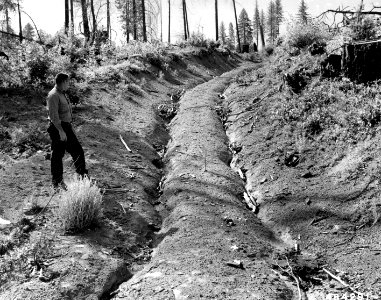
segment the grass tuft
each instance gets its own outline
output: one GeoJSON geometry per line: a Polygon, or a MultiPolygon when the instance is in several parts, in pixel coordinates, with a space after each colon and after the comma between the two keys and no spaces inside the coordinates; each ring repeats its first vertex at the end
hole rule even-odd
{"type": "Polygon", "coordinates": [[[57,214],[61,221],[64,229],[67,232],[79,232],[98,224],[102,215],[102,195],[100,190],[95,183],[87,178],[83,179],[76,177],[72,181],[68,183],[68,191],[62,191],[60,195],[60,201],[57,214]]]}

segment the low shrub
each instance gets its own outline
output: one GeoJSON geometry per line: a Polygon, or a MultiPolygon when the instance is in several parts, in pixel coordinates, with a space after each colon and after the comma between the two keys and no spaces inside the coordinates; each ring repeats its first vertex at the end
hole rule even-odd
{"type": "Polygon", "coordinates": [[[100,190],[95,183],[87,178],[83,178],[75,177],[72,181],[68,183],[68,187],[67,191],[62,191],[60,195],[59,206],[57,212],[57,214],[62,223],[63,229],[67,232],[79,232],[98,224],[102,215],[102,195],[100,190]]]}
{"type": "Polygon", "coordinates": [[[285,37],[285,44],[289,47],[294,48],[303,49],[313,44],[313,43],[322,44],[326,43],[329,38],[329,35],[322,24],[316,23],[311,21],[307,24],[296,21],[293,21],[288,24],[287,33],[285,37]]]}
{"type": "Polygon", "coordinates": [[[376,39],[378,36],[378,31],[379,29],[375,21],[372,17],[363,17],[363,18],[360,23],[355,22],[350,25],[347,29],[345,33],[346,36],[352,41],[356,41],[369,40],[376,39]]]}

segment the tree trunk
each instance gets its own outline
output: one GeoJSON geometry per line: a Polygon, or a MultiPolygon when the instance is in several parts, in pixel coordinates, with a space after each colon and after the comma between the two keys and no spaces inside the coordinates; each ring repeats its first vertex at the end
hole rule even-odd
{"type": "Polygon", "coordinates": [[[172,43],[171,42],[171,0],[168,0],[168,44],[172,43]]]}
{"type": "Polygon", "coordinates": [[[129,42],[129,33],[130,35],[129,28],[129,2],[130,1],[126,0],[126,8],[125,6],[126,14],[126,38],[128,44],[129,42]]]}
{"type": "Polygon", "coordinates": [[[68,34],[69,26],[69,0],[65,0],[65,14],[64,27],[64,31],[66,35],[68,34]]]}
{"type": "MultiPolygon", "coordinates": [[[[256,35],[256,44],[258,47],[259,43],[259,28],[257,28],[256,32],[257,30],[256,35]]],[[[257,26],[259,27],[259,23],[257,26]]]]}
{"type": "Polygon", "coordinates": [[[264,36],[263,27],[262,23],[260,23],[260,32],[262,45],[262,49],[266,48],[265,47],[265,40],[264,36]]]}
{"type": "Polygon", "coordinates": [[[163,14],[162,1],[160,1],[160,39],[162,43],[163,41],[163,14]]]}
{"type": "Polygon", "coordinates": [[[18,0],[17,4],[18,6],[19,22],[19,35],[20,43],[22,43],[23,39],[22,24],[21,15],[21,11],[20,7],[19,0],[18,0]]]}
{"type": "Polygon", "coordinates": [[[241,52],[241,45],[239,33],[238,22],[236,8],[235,0],[233,0],[234,11],[235,17],[236,27],[237,39],[239,48],[239,52],[241,52]]]}
{"type": "MultiPolygon", "coordinates": [[[[350,43],[344,44],[343,48],[342,63],[342,67],[344,72],[344,76],[356,82],[361,83],[365,83],[381,79],[381,57],[379,54],[381,51],[381,41],[369,41],[367,42],[360,42],[350,43]]],[[[334,58],[332,56],[331,60],[334,58]]]]}
{"type": "Polygon", "coordinates": [[[107,0],[106,4],[107,10],[107,35],[109,40],[111,41],[111,29],[110,12],[110,0],[107,0]]]}
{"type": "Polygon", "coordinates": [[[219,37],[219,32],[218,17],[218,0],[215,0],[215,20],[216,36],[216,41],[218,41],[219,37]]]}
{"type": "Polygon", "coordinates": [[[90,0],[91,11],[92,17],[93,28],[92,30],[93,40],[94,40],[97,29],[97,23],[95,13],[94,4],[94,0],[90,0]]]}
{"type": "Polygon", "coordinates": [[[186,25],[188,39],[190,38],[189,25],[188,19],[187,8],[186,3],[185,5],[185,9],[186,25]]]}
{"type": "Polygon", "coordinates": [[[145,0],[141,0],[142,2],[142,10],[143,32],[143,41],[146,42],[147,42],[147,36],[146,19],[146,15],[145,4],[145,0]]]}
{"type": "Polygon", "coordinates": [[[137,40],[137,17],[136,4],[136,0],[133,0],[132,5],[133,3],[133,28],[134,40],[137,40]]]}
{"type": "Polygon", "coordinates": [[[74,25],[75,27],[74,22],[74,1],[72,0],[70,0],[70,17],[71,23],[70,27],[71,27],[70,29],[73,36],[74,34],[74,25]]]}
{"type": "Polygon", "coordinates": [[[85,37],[87,43],[88,40],[89,41],[90,36],[90,32],[88,20],[87,9],[86,0],[81,0],[82,13],[83,23],[83,27],[84,31],[83,33],[85,37]]]}
{"type": "Polygon", "coordinates": [[[186,40],[188,39],[187,34],[186,18],[186,9],[185,4],[186,6],[186,0],[182,0],[183,15],[183,19],[184,33],[184,39],[186,40]]]}

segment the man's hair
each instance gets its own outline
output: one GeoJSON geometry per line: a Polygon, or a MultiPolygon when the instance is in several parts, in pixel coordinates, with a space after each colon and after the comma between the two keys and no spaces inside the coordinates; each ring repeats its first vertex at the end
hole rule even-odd
{"type": "Polygon", "coordinates": [[[55,80],[56,84],[58,85],[64,82],[69,79],[69,75],[68,75],[64,73],[60,73],[56,75],[55,80]]]}

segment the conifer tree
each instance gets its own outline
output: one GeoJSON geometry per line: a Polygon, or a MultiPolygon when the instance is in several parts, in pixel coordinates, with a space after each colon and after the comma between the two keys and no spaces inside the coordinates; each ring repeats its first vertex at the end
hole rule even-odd
{"type": "Polygon", "coordinates": [[[242,43],[245,44],[249,44],[252,42],[253,38],[253,30],[251,25],[251,21],[248,16],[247,11],[244,9],[243,8],[239,16],[238,23],[238,28],[239,34],[242,39],[242,43]]]}
{"type": "Polygon", "coordinates": [[[278,37],[280,33],[280,25],[283,21],[283,9],[282,5],[281,0],[275,0],[275,6],[276,24],[276,37],[278,37]]]}
{"type": "Polygon", "coordinates": [[[253,23],[253,27],[254,37],[256,40],[256,41],[257,46],[259,42],[260,26],[260,16],[258,4],[258,1],[256,0],[255,10],[254,14],[253,23]]]}
{"type": "Polygon", "coordinates": [[[305,23],[305,25],[308,21],[308,16],[307,9],[308,9],[306,4],[304,0],[301,0],[301,2],[298,11],[298,16],[297,14],[298,19],[301,23],[305,23]]]}
{"type": "Polygon", "coordinates": [[[276,27],[276,18],[275,5],[273,1],[270,1],[268,9],[267,18],[267,24],[269,41],[272,43],[273,43],[275,39],[276,27]]]}
{"type": "Polygon", "coordinates": [[[230,22],[229,25],[229,30],[228,41],[228,45],[229,49],[234,49],[235,47],[235,32],[234,28],[233,23],[230,22]]]}
{"type": "Polygon", "coordinates": [[[219,32],[219,38],[222,42],[223,45],[225,45],[227,41],[226,30],[224,22],[222,22],[220,23],[219,32]]]}
{"type": "Polygon", "coordinates": [[[36,35],[34,27],[28,22],[24,27],[23,29],[23,33],[24,37],[30,39],[34,39],[35,35],[36,35]]]}

